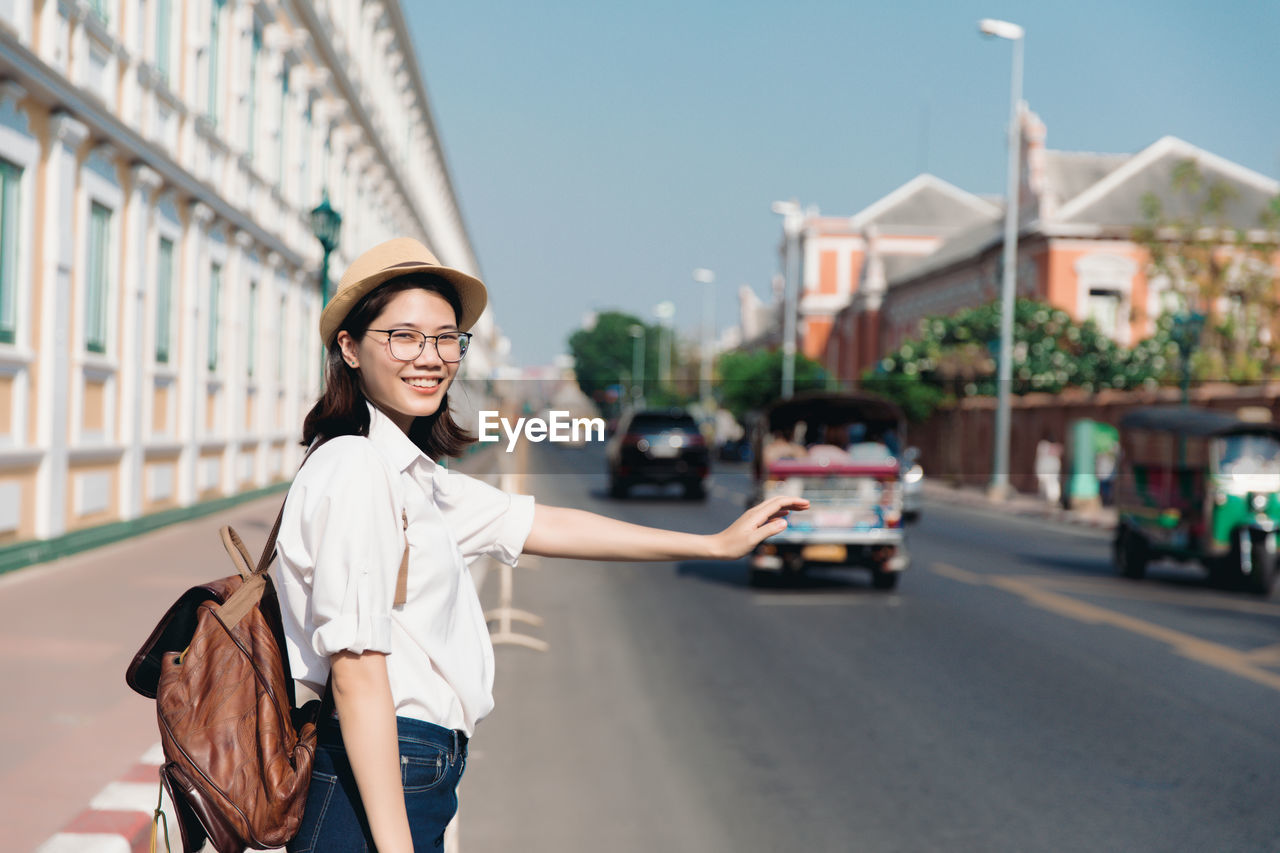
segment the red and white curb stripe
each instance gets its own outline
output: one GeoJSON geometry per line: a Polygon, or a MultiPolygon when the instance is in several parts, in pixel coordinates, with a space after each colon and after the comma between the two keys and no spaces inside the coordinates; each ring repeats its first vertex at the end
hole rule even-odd
{"type": "MultiPolygon", "coordinates": [[[[35,853],[146,853],[149,849],[151,826],[159,792],[159,768],[165,760],[158,742],[120,779],[107,785],[90,802],[88,807],[59,832],[39,847],[35,853]]],[[[169,845],[175,852],[182,849],[171,803],[166,795],[163,800],[163,807],[173,833],[169,845]]],[[[163,850],[163,833],[158,840],[158,848],[163,850]]]]}

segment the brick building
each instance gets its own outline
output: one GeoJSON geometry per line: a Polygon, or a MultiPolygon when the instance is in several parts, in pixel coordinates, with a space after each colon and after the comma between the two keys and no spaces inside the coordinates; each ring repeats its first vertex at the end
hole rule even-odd
{"type": "MultiPolygon", "coordinates": [[[[807,216],[801,240],[802,289],[798,305],[799,351],[818,360],[842,380],[851,380],[917,332],[920,320],[996,300],[1000,289],[1004,222],[1002,201],[970,194],[930,175],[920,175],[852,217],[807,216]]],[[[1280,183],[1174,137],[1162,138],[1134,155],[1047,150],[1045,126],[1034,113],[1023,111],[1017,294],[1061,307],[1078,320],[1090,318],[1122,345],[1149,335],[1169,297],[1168,282],[1147,280],[1147,251],[1131,239],[1133,227],[1142,221],[1141,200],[1148,192],[1159,196],[1169,210],[1186,203],[1172,194],[1172,172],[1179,163],[1195,159],[1207,182],[1225,182],[1234,192],[1224,211],[1226,226],[1256,230],[1259,215],[1280,192],[1280,183]]]]}

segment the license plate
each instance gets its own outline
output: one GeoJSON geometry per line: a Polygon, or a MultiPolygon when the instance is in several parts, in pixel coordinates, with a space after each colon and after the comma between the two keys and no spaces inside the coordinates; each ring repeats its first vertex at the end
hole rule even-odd
{"type": "Polygon", "coordinates": [[[801,551],[802,560],[818,562],[842,562],[846,559],[847,553],[846,546],[837,544],[805,545],[801,551]]]}
{"type": "Polygon", "coordinates": [[[679,448],[668,443],[654,443],[650,449],[650,456],[654,458],[675,458],[679,453],[679,448]]]}

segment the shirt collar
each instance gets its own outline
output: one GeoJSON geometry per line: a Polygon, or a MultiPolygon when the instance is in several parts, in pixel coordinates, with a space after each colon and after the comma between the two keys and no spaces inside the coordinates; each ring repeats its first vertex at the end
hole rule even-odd
{"type": "Polygon", "coordinates": [[[437,466],[386,414],[370,402],[366,401],[370,412],[369,438],[400,471],[406,471],[416,460],[421,460],[428,472],[433,472],[437,466]]]}

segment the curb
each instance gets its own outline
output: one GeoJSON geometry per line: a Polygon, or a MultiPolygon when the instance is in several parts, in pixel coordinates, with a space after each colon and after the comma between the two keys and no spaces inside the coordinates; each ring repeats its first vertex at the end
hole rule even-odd
{"type": "MultiPolygon", "coordinates": [[[[147,853],[150,847],[151,825],[159,791],[159,769],[164,760],[160,745],[156,742],[121,779],[107,784],[90,802],[89,806],[57,833],[36,849],[36,853],[147,853]]],[[[174,833],[170,843],[174,849],[182,849],[175,822],[169,826],[174,833]]],[[[173,815],[172,806],[166,795],[162,802],[167,816],[173,815]]]]}
{"type": "MultiPolygon", "coordinates": [[[[149,853],[152,821],[160,790],[159,769],[165,761],[161,745],[158,741],[119,779],[106,785],[90,802],[89,806],[57,833],[36,849],[35,853],[149,853]]],[[[168,849],[176,853],[184,850],[172,802],[166,794],[159,800],[166,817],[159,826],[156,850],[163,850],[166,824],[169,834],[168,849]]],[[[264,853],[284,853],[282,849],[264,853]]]]}
{"type": "Polygon", "coordinates": [[[1016,497],[1006,502],[997,502],[974,490],[953,488],[929,484],[925,489],[925,497],[944,503],[966,507],[995,514],[1033,518],[1101,530],[1113,530],[1116,523],[1114,511],[1090,512],[1065,509],[1034,498],[1016,497]]]}

